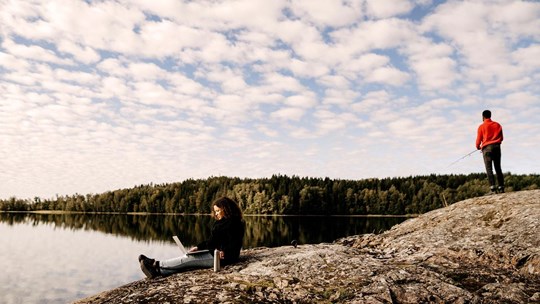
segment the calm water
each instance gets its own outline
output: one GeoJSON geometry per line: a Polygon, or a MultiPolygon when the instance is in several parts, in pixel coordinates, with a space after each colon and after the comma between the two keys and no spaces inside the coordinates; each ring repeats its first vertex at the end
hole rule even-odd
{"type": "MultiPolygon", "coordinates": [[[[178,249],[172,240],[171,235],[178,235],[186,247],[194,245],[208,237],[212,219],[208,216],[132,215],[29,214],[0,214],[0,293],[0,303],[66,303],[144,278],[137,261],[137,256],[141,253],[160,259],[170,258],[178,255],[178,249]]],[[[246,232],[244,248],[265,246],[272,247],[290,244],[291,240],[296,239],[301,244],[329,242],[341,237],[366,233],[381,232],[405,220],[404,218],[324,217],[300,217],[246,216],[246,232]]]]}

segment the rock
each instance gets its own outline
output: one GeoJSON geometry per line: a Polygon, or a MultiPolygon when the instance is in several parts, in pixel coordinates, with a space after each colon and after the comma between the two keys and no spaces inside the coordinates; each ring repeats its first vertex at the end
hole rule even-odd
{"type": "Polygon", "coordinates": [[[141,280],[76,302],[83,303],[246,303],[254,302],[287,303],[532,303],[540,301],[540,189],[469,199],[406,221],[379,235],[372,234],[343,238],[331,244],[305,245],[250,249],[242,252],[242,259],[238,264],[225,267],[218,275],[210,269],[193,271],[153,280],[141,280]]]}

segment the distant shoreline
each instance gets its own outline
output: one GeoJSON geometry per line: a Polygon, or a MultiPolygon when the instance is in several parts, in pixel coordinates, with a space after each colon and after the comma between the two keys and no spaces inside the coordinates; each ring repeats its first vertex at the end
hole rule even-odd
{"type": "MultiPolygon", "coordinates": [[[[158,213],[136,212],[91,212],[71,211],[49,210],[20,211],[10,211],[0,210],[0,213],[25,214],[73,214],[96,215],[102,214],[121,215],[162,215],[185,216],[211,216],[211,214],[205,213],[158,213]]],[[[418,217],[418,214],[396,215],[376,215],[372,214],[364,215],[341,215],[337,214],[333,215],[322,215],[306,214],[302,215],[280,214],[244,214],[244,216],[253,217],[355,217],[378,218],[411,218],[418,217]]]]}

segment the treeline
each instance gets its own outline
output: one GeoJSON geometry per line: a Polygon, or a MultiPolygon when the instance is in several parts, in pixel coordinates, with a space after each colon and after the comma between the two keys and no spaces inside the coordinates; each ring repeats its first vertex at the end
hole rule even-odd
{"type": "MultiPolygon", "coordinates": [[[[475,173],[467,175],[436,175],[377,179],[349,180],[275,175],[270,178],[246,179],[223,177],[211,177],[207,179],[191,179],[176,183],[153,185],[144,185],[97,194],[61,196],[51,199],[36,198],[23,200],[13,197],[7,200],[0,200],[0,211],[22,211],[51,210],[85,212],[116,212],[120,213],[137,212],[160,213],[209,213],[211,203],[216,197],[227,196],[235,199],[246,214],[327,215],[367,215],[371,214],[390,215],[419,214],[465,199],[484,195],[490,190],[485,174],[475,173]]],[[[536,189],[540,187],[540,175],[513,175],[508,172],[505,176],[506,191],[514,191],[536,189]]]]}

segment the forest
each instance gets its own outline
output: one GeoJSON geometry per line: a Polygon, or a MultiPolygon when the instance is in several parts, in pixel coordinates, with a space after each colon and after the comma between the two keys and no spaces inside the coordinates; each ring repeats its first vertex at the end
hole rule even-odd
{"type": "MultiPolygon", "coordinates": [[[[485,174],[472,173],[467,175],[435,175],[353,180],[275,175],[269,178],[254,179],[231,177],[210,177],[206,179],[190,179],[176,183],[143,185],[96,194],[77,194],[45,198],[21,199],[14,197],[0,201],[0,211],[64,211],[90,213],[100,213],[104,212],[125,213],[138,212],[149,213],[192,214],[209,214],[212,201],[220,196],[228,196],[236,200],[245,214],[316,215],[408,215],[421,214],[465,199],[484,195],[489,192],[489,187],[485,174]]],[[[540,174],[518,175],[505,173],[506,192],[514,191],[538,189],[540,185],[540,174]]]]}

